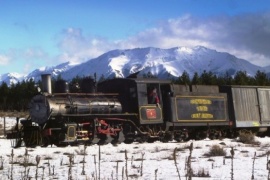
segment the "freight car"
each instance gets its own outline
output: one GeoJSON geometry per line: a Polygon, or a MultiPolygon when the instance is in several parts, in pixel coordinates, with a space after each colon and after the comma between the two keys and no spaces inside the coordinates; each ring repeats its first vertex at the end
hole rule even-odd
{"type": "Polygon", "coordinates": [[[14,146],[21,146],[23,141],[26,146],[46,146],[50,144],[54,144],[58,146],[98,143],[102,144],[108,142],[115,143],[123,141],[126,143],[132,143],[133,141],[144,142],[151,142],[157,140],[165,142],[172,140],[180,141],[191,139],[201,139],[206,137],[213,138],[220,138],[235,134],[237,130],[242,128],[255,129],[258,131],[266,130],[270,126],[268,106],[270,93],[269,88],[227,86],[221,87],[216,86],[194,85],[190,86],[173,84],[168,80],[133,78],[119,78],[107,80],[96,85],[93,80],[82,81],[80,92],[70,93],[68,87],[69,87],[65,81],[58,81],[56,85],[56,93],[51,93],[51,76],[47,74],[42,76],[42,85],[43,89],[41,93],[32,98],[29,107],[29,118],[20,121],[22,125],[20,130],[18,131],[14,146]],[[256,114],[252,113],[256,110],[256,114]]]}
{"type": "Polygon", "coordinates": [[[245,86],[233,85],[231,86],[219,86],[220,92],[226,93],[228,96],[228,110],[229,114],[228,115],[230,120],[234,123],[233,126],[232,136],[237,136],[237,130],[247,130],[255,132],[260,135],[264,135],[265,133],[269,133],[270,119],[270,87],[264,86],[245,86]]]}

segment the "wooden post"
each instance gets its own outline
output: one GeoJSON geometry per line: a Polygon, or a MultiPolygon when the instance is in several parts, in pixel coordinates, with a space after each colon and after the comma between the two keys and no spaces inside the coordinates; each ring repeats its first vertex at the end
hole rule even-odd
{"type": "Polygon", "coordinates": [[[6,125],[5,116],[4,119],[4,137],[6,137],[6,125]]]}
{"type": "Polygon", "coordinates": [[[19,117],[16,117],[16,124],[15,129],[18,133],[19,127],[19,117]]]}

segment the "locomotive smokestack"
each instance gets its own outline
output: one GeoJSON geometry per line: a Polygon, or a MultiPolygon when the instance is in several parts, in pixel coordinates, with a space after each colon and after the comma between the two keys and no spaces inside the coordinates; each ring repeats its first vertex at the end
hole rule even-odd
{"type": "Polygon", "coordinates": [[[52,93],[51,82],[51,75],[49,74],[43,74],[41,75],[42,81],[42,89],[43,87],[42,92],[51,94],[52,93]]]}

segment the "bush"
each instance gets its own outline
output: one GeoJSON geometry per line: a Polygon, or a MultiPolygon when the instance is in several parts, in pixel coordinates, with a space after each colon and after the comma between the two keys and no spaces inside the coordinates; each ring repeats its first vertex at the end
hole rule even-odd
{"type": "Polygon", "coordinates": [[[255,134],[250,131],[245,130],[241,130],[240,132],[239,130],[239,137],[238,141],[243,143],[246,144],[254,144],[255,142],[255,134]]]}
{"type": "Polygon", "coordinates": [[[203,169],[199,169],[197,173],[197,174],[192,175],[195,177],[210,177],[209,172],[202,168],[203,169]]]}
{"type": "Polygon", "coordinates": [[[213,145],[212,147],[211,145],[209,152],[205,154],[208,156],[226,156],[226,151],[221,146],[217,145],[213,145]]]}

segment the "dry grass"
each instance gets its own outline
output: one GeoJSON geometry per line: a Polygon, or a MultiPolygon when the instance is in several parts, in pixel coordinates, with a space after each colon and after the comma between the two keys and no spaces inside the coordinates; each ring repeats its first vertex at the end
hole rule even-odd
{"type": "MultiPolygon", "coordinates": [[[[12,164],[15,166],[19,166],[28,170],[33,171],[37,171],[36,173],[38,178],[43,178],[44,174],[41,169],[46,172],[50,172],[48,176],[52,179],[57,179],[58,173],[54,174],[54,169],[69,169],[69,172],[74,171],[80,171],[75,169],[84,165],[80,165],[84,163],[86,168],[89,161],[84,161],[81,156],[74,157],[74,154],[83,155],[87,155],[87,153],[82,153],[82,149],[78,147],[77,151],[76,148],[73,153],[62,152],[58,151],[54,152],[58,156],[63,156],[73,157],[72,162],[68,163],[65,159],[65,163],[62,162],[60,165],[55,165],[54,159],[48,155],[42,158],[39,166],[34,160],[34,156],[31,155],[32,149],[28,149],[29,155],[28,161],[25,161],[26,155],[22,154],[16,155],[16,159],[12,163],[6,164],[6,161],[1,167],[1,158],[0,161],[0,173],[4,170],[10,169],[12,164]],[[36,165],[36,168],[31,167],[36,165]]],[[[122,164],[126,163],[129,165],[128,170],[131,173],[126,175],[130,179],[137,179],[143,176],[143,172],[148,171],[142,162],[143,162],[148,158],[144,158],[143,155],[140,157],[133,158],[128,158],[125,160],[113,160],[110,162],[117,162],[116,168],[111,172],[111,177],[107,177],[107,179],[116,179],[120,177],[121,167],[124,168],[124,172],[128,168],[122,164]],[[120,166],[118,163],[122,163],[120,166]]],[[[218,145],[209,146],[209,151],[205,154],[212,157],[217,156],[224,156],[223,166],[225,162],[226,151],[224,150],[224,146],[218,145]]],[[[175,161],[176,170],[179,170],[187,168],[187,166],[184,161],[179,161],[179,154],[181,148],[174,148],[174,155],[172,155],[167,159],[175,161]]],[[[190,176],[193,177],[211,177],[209,167],[202,167],[198,169],[192,169],[190,176]]],[[[85,171],[84,175],[89,177],[91,173],[94,180],[98,178],[94,169],[91,170],[93,172],[85,171]]],[[[22,173],[22,180],[26,176],[29,178],[33,179],[33,174],[30,178],[29,173],[22,170],[25,173],[22,173]]],[[[213,162],[212,168],[221,167],[222,165],[218,164],[214,166],[215,161],[214,158],[207,160],[213,162]]],[[[129,152],[122,150],[121,153],[125,152],[123,156],[127,157],[132,155],[132,152],[129,152]]],[[[157,168],[152,178],[153,179],[158,179],[157,168]]],[[[97,165],[92,163],[91,167],[97,167],[97,173],[99,169],[97,165]]],[[[265,151],[263,155],[266,156],[270,154],[269,151],[265,151]]],[[[188,176],[188,174],[182,174],[181,178],[184,176],[188,176]]],[[[125,172],[121,177],[126,177],[125,172]]],[[[103,168],[101,162],[101,170],[103,168]]],[[[8,174],[9,178],[12,176],[8,174]]],[[[245,153],[244,149],[242,152],[245,153]]],[[[154,148],[155,150],[159,148],[154,148]]],[[[190,159],[192,158],[190,154],[190,159]]],[[[175,172],[176,177],[177,172],[175,172]]]]}
{"type": "Polygon", "coordinates": [[[204,155],[210,157],[215,156],[226,156],[226,152],[223,147],[222,147],[219,145],[214,145],[210,147],[209,152],[208,152],[204,155]]]}
{"type": "Polygon", "coordinates": [[[255,141],[255,134],[250,131],[244,130],[240,130],[242,131],[239,131],[238,141],[243,143],[246,144],[257,144],[259,143],[255,141]]]}

